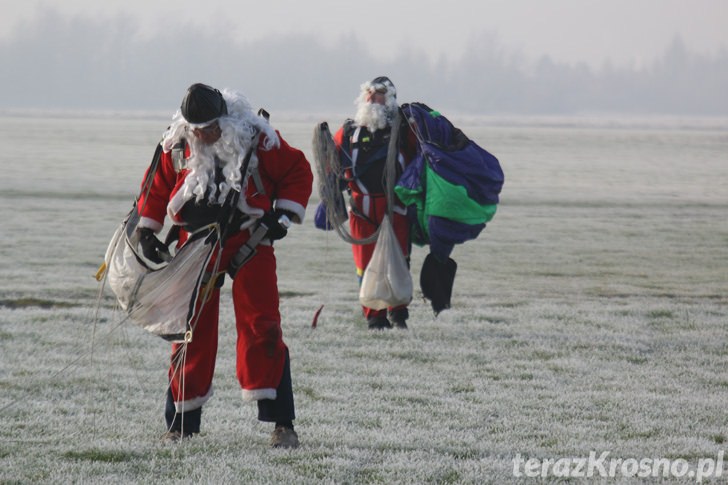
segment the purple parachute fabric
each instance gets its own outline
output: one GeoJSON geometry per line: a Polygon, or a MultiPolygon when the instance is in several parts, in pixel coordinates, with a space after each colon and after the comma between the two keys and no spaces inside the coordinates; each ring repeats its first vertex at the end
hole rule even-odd
{"type": "Polygon", "coordinates": [[[440,261],[446,260],[451,254],[455,244],[460,244],[470,240],[475,239],[486,226],[485,223],[472,225],[436,216],[430,216],[428,220],[428,228],[430,235],[430,252],[434,254],[440,261]]]}
{"type": "MultiPolygon", "coordinates": [[[[446,118],[423,103],[410,103],[402,105],[401,109],[411,128],[417,136],[419,148],[416,157],[408,166],[398,181],[397,186],[411,193],[421,194],[422,203],[425,204],[427,188],[425,184],[428,169],[448,183],[464,189],[468,198],[482,206],[498,204],[500,194],[504,181],[504,175],[497,158],[470,139],[446,118]]],[[[476,238],[485,227],[485,223],[471,224],[431,215],[425,220],[417,220],[420,231],[414,231],[424,236],[420,242],[429,243],[431,252],[441,260],[445,260],[452,252],[454,245],[476,238]]]]}
{"type": "Polygon", "coordinates": [[[470,140],[462,149],[449,151],[441,149],[435,145],[430,143],[421,144],[422,151],[433,171],[450,183],[464,187],[467,191],[468,197],[480,204],[498,204],[499,196],[503,183],[503,173],[497,159],[491,154],[470,140]]]}

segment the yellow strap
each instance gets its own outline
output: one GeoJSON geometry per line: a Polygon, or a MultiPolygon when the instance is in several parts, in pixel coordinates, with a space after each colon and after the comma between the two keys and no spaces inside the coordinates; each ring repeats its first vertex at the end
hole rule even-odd
{"type": "Polygon", "coordinates": [[[97,271],[95,275],[95,279],[100,282],[102,280],[107,269],[107,265],[106,262],[103,262],[97,271]]]}
{"type": "Polygon", "coordinates": [[[222,271],[214,274],[210,277],[209,281],[201,285],[200,296],[200,300],[204,305],[208,301],[211,295],[213,289],[214,289],[219,278],[226,273],[222,271]]]}

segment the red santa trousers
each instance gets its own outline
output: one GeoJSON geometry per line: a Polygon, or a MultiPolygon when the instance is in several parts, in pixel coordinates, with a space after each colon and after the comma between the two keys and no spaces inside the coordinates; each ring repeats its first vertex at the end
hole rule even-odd
{"type": "MultiPolygon", "coordinates": [[[[250,400],[275,399],[276,391],[282,376],[287,348],[283,341],[281,331],[275,257],[273,246],[257,245],[257,252],[237,273],[232,284],[232,297],[234,305],[237,335],[236,352],[236,373],[245,398],[250,400]]],[[[172,364],[169,371],[171,389],[177,412],[192,410],[202,406],[212,394],[212,384],[218,344],[219,288],[215,288],[210,294],[209,300],[203,305],[193,331],[192,341],[187,344],[174,344],[172,350],[172,364]]],[[[228,239],[224,249],[219,268],[223,270],[240,247],[249,237],[248,231],[243,231],[228,239]]]]}

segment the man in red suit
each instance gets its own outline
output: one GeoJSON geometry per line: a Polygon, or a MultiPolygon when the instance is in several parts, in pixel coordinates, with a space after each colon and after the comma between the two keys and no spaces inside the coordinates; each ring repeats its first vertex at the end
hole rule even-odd
{"type": "MultiPolygon", "coordinates": [[[[357,103],[357,111],[354,119],[348,119],[334,135],[334,140],[345,175],[350,196],[350,215],[349,220],[351,235],[357,239],[364,239],[375,233],[387,211],[386,183],[384,175],[388,149],[392,130],[392,121],[398,109],[395,86],[389,78],[381,76],[362,84],[357,103]]],[[[369,329],[386,329],[394,326],[406,330],[409,314],[406,304],[393,308],[378,310],[362,307],[369,329]]],[[[399,149],[396,164],[397,178],[413,157],[416,149],[416,140],[405,120],[402,120],[397,143],[399,149]]],[[[408,221],[405,208],[395,195],[392,222],[392,226],[404,255],[408,260],[410,245],[408,221]]],[[[373,254],[375,243],[351,245],[359,283],[373,254]]]]}
{"type": "Polygon", "coordinates": [[[137,228],[144,257],[155,263],[167,257],[166,247],[156,236],[163,226],[166,215],[180,228],[179,245],[184,244],[190,233],[213,222],[229,221],[222,247],[214,256],[221,274],[207,301],[199,303],[190,343],[173,344],[165,416],[168,427],[167,438],[174,441],[199,433],[202,407],[213,394],[212,382],[217,351],[219,295],[225,270],[232,278],[232,295],[237,333],[237,375],[244,399],[258,401],[258,420],[276,423],[270,443],[276,447],[296,447],[299,440],[292,424],[295,418],[288,349],[282,338],[273,241],[285,236],[291,223],[302,223],[314,179],[308,162],[301,151],[289,145],[264,117],[255,114],[242,94],[229,90],[220,91],[204,84],[194,84],[188,88],[180,107],[163,137],[161,157],[148,189],[138,201],[140,220],[137,228]],[[234,263],[239,252],[262,225],[264,237],[256,244],[253,256],[240,267],[234,263]],[[240,173],[247,162],[248,168],[245,174],[240,173]]]}

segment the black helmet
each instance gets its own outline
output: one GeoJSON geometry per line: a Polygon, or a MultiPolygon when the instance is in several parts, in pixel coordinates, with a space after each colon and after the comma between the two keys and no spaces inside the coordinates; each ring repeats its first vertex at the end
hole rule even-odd
{"type": "Polygon", "coordinates": [[[201,83],[197,83],[190,86],[182,101],[181,108],[181,113],[186,121],[193,124],[200,124],[207,123],[228,113],[226,103],[220,91],[207,85],[201,83]]]}
{"type": "Polygon", "coordinates": [[[386,92],[391,93],[394,98],[396,98],[396,89],[392,81],[388,77],[384,76],[379,76],[370,81],[371,87],[376,90],[384,89],[386,92]]]}

